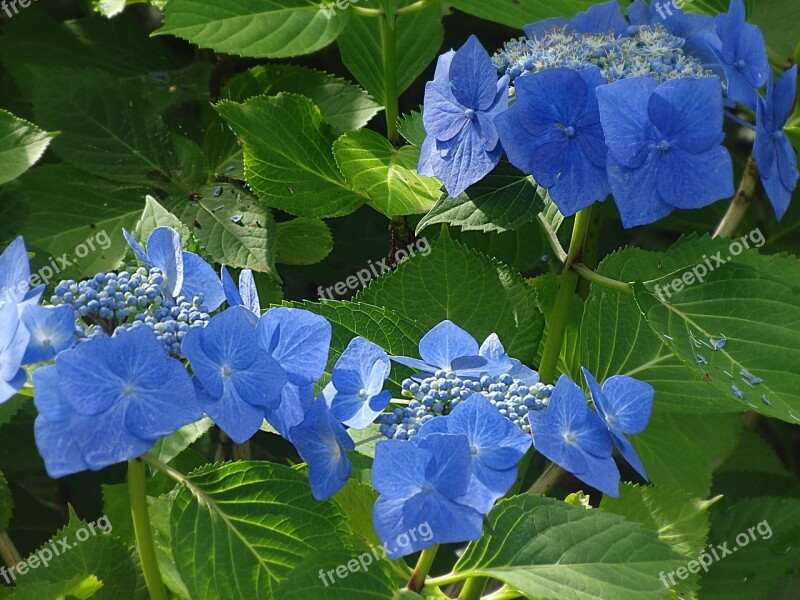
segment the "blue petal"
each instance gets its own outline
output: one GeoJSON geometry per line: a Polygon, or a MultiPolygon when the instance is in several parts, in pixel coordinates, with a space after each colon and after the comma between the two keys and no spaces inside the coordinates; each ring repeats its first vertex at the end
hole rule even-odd
{"type": "Polygon", "coordinates": [[[571,21],[576,30],[585,34],[606,34],[608,33],[619,34],[627,32],[628,24],[623,15],[621,9],[617,0],[612,0],[607,2],[595,5],[591,7],[586,11],[577,14],[571,21]]]}
{"type": "Polygon", "coordinates": [[[225,265],[222,265],[221,270],[221,279],[226,300],[230,307],[245,305],[239,292],[239,290],[225,265]]]}
{"type": "Polygon", "coordinates": [[[253,436],[260,429],[265,417],[265,410],[242,400],[232,385],[226,385],[221,396],[211,396],[203,387],[199,380],[194,379],[194,386],[198,402],[205,412],[223,432],[237,444],[243,444],[253,436]]]}
{"type": "Polygon", "coordinates": [[[426,481],[426,470],[433,457],[428,450],[422,449],[408,441],[392,439],[379,441],[375,447],[375,455],[371,475],[372,486],[382,495],[394,498],[407,498],[419,492],[422,488],[426,481]]]}
{"type": "Polygon", "coordinates": [[[774,210],[777,221],[781,221],[787,211],[792,198],[792,190],[788,189],[784,186],[778,173],[774,173],[770,178],[761,177],[761,181],[765,190],[770,203],[774,210]]]}
{"type": "Polygon", "coordinates": [[[306,385],[317,381],[322,375],[327,364],[331,335],[331,325],[326,319],[309,311],[291,308],[278,307],[269,310],[261,318],[258,325],[259,343],[286,371],[291,382],[297,385],[306,385]]]}
{"type": "Polygon", "coordinates": [[[153,446],[154,440],[145,440],[135,435],[125,427],[125,407],[123,403],[118,403],[99,415],[89,417],[77,415],[72,417],[70,426],[75,439],[80,448],[86,462],[91,470],[98,470],[108,466],[136,458],[143,455],[153,446]]]}
{"type": "Polygon", "coordinates": [[[524,26],[523,31],[528,38],[540,38],[556,29],[560,29],[564,28],[568,33],[576,30],[575,29],[567,18],[560,17],[556,17],[548,19],[524,26]]]}
{"type": "Polygon", "coordinates": [[[639,169],[630,169],[617,162],[613,154],[609,152],[608,159],[608,174],[613,196],[619,210],[623,226],[627,228],[653,223],[667,216],[674,210],[673,206],[665,202],[658,193],[656,185],[658,176],[659,156],[655,153],[651,154],[645,163],[639,169]]]}
{"type": "Polygon", "coordinates": [[[248,308],[251,312],[257,316],[261,317],[261,309],[259,297],[252,270],[246,269],[240,272],[239,281],[239,290],[244,306],[248,308]]]}
{"type": "Polygon", "coordinates": [[[795,65],[780,77],[771,95],[768,87],[768,105],[772,104],[772,114],[775,131],[783,128],[789,119],[794,109],[794,104],[797,88],[797,79],[798,67],[795,65]],[[772,100],[770,104],[770,95],[772,100]]]}
{"type": "Polygon", "coordinates": [[[428,135],[425,139],[421,148],[420,157],[417,169],[419,175],[429,177],[435,177],[435,173],[433,169],[432,158],[433,153],[438,151],[436,147],[436,139],[432,136],[428,135]]]}
{"type": "Polygon", "coordinates": [[[689,154],[676,147],[662,154],[657,179],[657,187],[659,195],[664,201],[677,208],[686,209],[702,208],[722,199],[731,198],[735,192],[732,159],[727,149],[722,146],[716,146],[705,152],[698,154],[689,154]]]}
{"type": "Polygon", "coordinates": [[[638,168],[643,164],[651,152],[650,144],[655,138],[655,131],[650,119],[649,111],[650,99],[659,84],[649,77],[636,77],[600,87],[596,90],[600,115],[606,143],[609,149],[609,154],[614,156],[615,163],[630,168],[638,168]]]}
{"type": "Polygon", "coordinates": [[[467,332],[450,321],[445,320],[434,327],[422,338],[419,345],[420,355],[425,362],[438,368],[449,370],[453,360],[460,357],[478,355],[479,349],[477,341],[467,332]]]}
{"type": "Polygon", "coordinates": [[[289,382],[282,388],[280,403],[276,409],[266,409],[266,416],[268,421],[284,438],[288,438],[290,429],[301,423],[314,402],[314,383],[299,386],[289,382]]]}
{"type": "Polygon", "coordinates": [[[494,103],[497,92],[496,86],[498,77],[489,55],[473,34],[464,45],[456,53],[451,62],[450,73],[451,90],[453,95],[459,103],[465,107],[478,111],[487,109],[494,103]]]}
{"type": "Polygon", "coordinates": [[[776,154],[778,169],[781,181],[786,188],[790,190],[794,190],[798,180],[797,156],[789,140],[785,133],[781,133],[777,138],[775,142],[776,148],[776,154]]]}
{"type": "Polygon", "coordinates": [[[628,463],[646,480],[649,480],[645,470],[637,453],[631,444],[623,434],[616,432],[612,432],[612,436],[614,444],[628,463]]]}
{"type": "Polygon", "coordinates": [[[635,0],[628,8],[626,13],[631,24],[635,26],[649,25],[653,17],[653,12],[648,4],[643,0],[635,0]]]}
{"type": "MultiPolygon", "coordinates": [[[[21,322],[18,313],[18,307],[13,304],[6,304],[0,307],[0,380],[10,384],[10,389],[6,388],[0,397],[0,403],[6,400],[19,388],[18,381],[11,382],[18,378],[21,364],[30,340],[28,331],[21,322]]],[[[23,377],[22,384],[26,381],[23,377]]]]}
{"type": "Polygon", "coordinates": [[[584,111],[589,95],[586,82],[577,71],[567,68],[552,68],[518,78],[515,83],[520,122],[532,135],[540,135],[551,130],[554,124],[573,125],[584,111]]]}
{"type": "Polygon", "coordinates": [[[375,344],[361,337],[355,337],[349,344],[337,362],[332,373],[332,382],[338,391],[344,393],[357,393],[362,389],[375,392],[381,391],[391,369],[389,359],[385,351],[375,344]]]}
{"type": "Polygon", "coordinates": [[[623,433],[632,434],[641,433],[646,428],[651,415],[654,398],[654,389],[647,383],[628,376],[613,376],[606,380],[601,389],[597,381],[585,368],[581,369],[592,393],[592,397],[598,410],[610,427],[623,433]]]}
{"type": "Polygon", "coordinates": [[[184,285],[185,269],[184,261],[182,257],[182,250],[180,236],[174,229],[167,227],[158,227],[150,234],[147,244],[147,255],[149,262],[148,266],[153,266],[161,269],[167,280],[167,291],[174,297],[181,293],[184,285]]]}
{"type": "Polygon", "coordinates": [[[427,436],[418,443],[418,448],[429,452],[432,458],[427,464],[425,470],[425,482],[430,484],[441,495],[452,500],[459,498],[466,492],[471,476],[470,464],[471,460],[470,446],[467,436],[462,434],[434,433],[427,436]]]}
{"type": "Polygon", "coordinates": [[[577,478],[605,494],[614,497],[619,497],[619,488],[620,474],[615,462],[611,457],[605,457],[601,458],[590,455],[586,455],[586,461],[587,470],[580,473],[572,472],[577,478]]]}
{"type": "Polygon", "coordinates": [[[435,82],[429,82],[426,86],[424,105],[423,122],[427,133],[435,139],[445,141],[451,139],[461,132],[470,121],[465,112],[465,107],[456,103],[448,86],[442,85],[435,82]]]}
{"type": "Polygon", "coordinates": [[[137,258],[149,268],[154,266],[146,251],[130,232],[123,228],[122,228],[123,235],[137,258]]]}
{"type": "Polygon", "coordinates": [[[648,114],[652,122],[658,129],[664,139],[687,152],[697,154],[710,149],[720,144],[724,135],[722,131],[724,121],[721,83],[717,77],[701,79],[681,79],[668,81],[657,88],[650,99],[648,114]]]}
{"type": "Polygon", "coordinates": [[[30,340],[22,363],[31,364],[52,359],[58,353],[71,347],[75,340],[75,319],[74,310],[69,304],[56,307],[46,307],[35,305],[29,305],[22,311],[22,322],[30,335],[30,340]]]}
{"type": "Polygon", "coordinates": [[[57,370],[54,365],[48,365],[35,370],[32,376],[34,391],[34,404],[40,416],[50,421],[68,421],[73,412],[60,387],[57,370]]]}
{"type": "Polygon", "coordinates": [[[89,466],[84,459],[82,452],[71,429],[65,426],[63,422],[49,420],[40,414],[36,419],[34,425],[34,436],[38,450],[44,461],[46,470],[49,476],[54,479],[87,470],[89,466]]]}
{"type": "Polygon", "coordinates": [[[488,153],[485,149],[485,138],[473,122],[463,128],[460,133],[449,141],[436,141],[436,151],[430,155],[432,167],[437,177],[442,180],[448,193],[453,197],[457,197],[473,184],[479,182],[496,167],[502,156],[502,149],[499,145],[494,151],[488,153]]]}
{"type": "Polygon", "coordinates": [[[113,364],[109,362],[112,346],[125,336],[125,334],[113,342],[111,338],[94,338],[58,355],[55,362],[58,372],[60,385],[67,400],[78,414],[88,416],[98,415],[106,411],[120,399],[122,385],[113,364]]]}
{"type": "Polygon", "coordinates": [[[184,271],[183,284],[178,294],[184,296],[189,300],[199,294],[203,294],[203,305],[207,307],[209,312],[216,310],[225,300],[225,295],[222,284],[213,268],[204,260],[196,254],[183,251],[182,260],[184,271]]]}
{"type": "Polygon", "coordinates": [[[30,288],[30,270],[27,252],[23,238],[19,236],[9,244],[0,256],[0,306],[4,303],[20,303],[30,288]]]}

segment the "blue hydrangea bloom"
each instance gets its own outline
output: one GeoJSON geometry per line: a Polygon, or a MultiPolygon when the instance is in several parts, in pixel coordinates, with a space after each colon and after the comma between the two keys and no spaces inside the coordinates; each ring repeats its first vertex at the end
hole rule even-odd
{"type": "Polygon", "coordinates": [[[611,496],[617,497],[620,475],[612,456],[612,443],[605,423],[588,405],[582,389],[563,374],[556,384],[546,410],[529,412],[534,446],[537,451],[587,484],[611,496]]]}
{"type": "Polygon", "coordinates": [[[517,103],[495,120],[501,141],[511,163],[524,172],[533,176],[537,183],[548,189],[550,195],[562,214],[570,216],[598,201],[604,200],[610,192],[606,170],[606,149],[595,90],[606,83],[596,66],[579,71],[563,67],[545,70],[518,78],[516,82],[517,103]]]}
{"type": "Polygon", "coordinates": [[[458,196],[470,186],[482,179],[498,165],[503,152],[493,118],[508,108],[508,77],[499,78],[490,57],[475,36],[471,36],[464,46],[456,52],[452,51],[441,56],[438,61],[434,79],[426,85],[423,121],[428,135],[423,145],[418,170],[421,175],[435,176],[442,180],[447,191],[453,197],[458,196]]]}
{"type": "Polygon", "coordinates": [[[146,251],[129,232],[123,229],[123,234],[136,255],[148,268],[159,268],[166,279],[166,289],[173,298],[181,296],[188,298],[201,294],[209,311],[215,311],[225,300],[222,284],[211,266],[196,254],[182,250],[180,236],[174,229],[167,227],[158,227],[149,235],[146,251]]]}
{"type": "Polygon", "coordinates": [[[759,97],[758,102],[754,154],[762,183],[779,221],[783,218],[800,177],[797,165],[797,156],[783,129],[793,110],[797,84],[797,65],[783,74],[774,87],[771,72],[768,85],[766,101],[759,97]]]}
{"type": "Polygon", "coordinates": [[[335,494],[345,485],[351,474],[352,466],[345,452],[354,450],[355,444],[343,427],[330,411],[324,399],[319,397],[313,404],[300,424],[292,428],[289,432],[288,438],[295,446],[302,459],[307,463],[309,470],[309,480],[314,497],[319,500],[323,500],[335,494]]]}
{"type": "Polygon", "coordinates": [[[458,500],[462,503],[472,506],[481,513],[488,513],[496,501],[506,494],[517,478],[517,464],[531,446],[531,439],[509,420],[503,417],[483,394],[475,393],[455,408],[449,415],[434,418],[422,425],[417,436],[412,437],[412,442],[417,445],[428,436],[436,433],[462,434],[467,437],[470,445],[472,476],[465,495],[458,500]]]}
{"type": "Polygon", "coordinates": [[[478,539],[482,533],[483,515],[473,507],[460,502],[467,491],[472,478],[470,444],[467,436],[437,433],[428,436],[417,444],[399,440],[380,441],[376,446],[371,481],[380,495],[373,508],[373,526],[381,540],[396,540],[398,536],[427,524],[433,535],[427,540],[417,537],[405,546],[388,546],[388,556],[393,560],[437,544],[463,542],[478,539]]]}
{"type": "Polygon", "coordinates": [[[488,365],[488,360],[479,355],[480,349],[477,341],[467,332],[450,321],[446,320],[433,327],[419,342],[419,351],[422,360],[408,357],[391,357],[394,361],[424,373],[434,373],[439,370],[450,371],[460,374],[464,372],[481,371],[488,365]]]}
{"type": "Polygon", "coordinates": [[[23,364],[30,364],[47,361],[55,357],[58,353],[71,347],[76,342],[75,329],[75,315],[72,307],[65,305],[54,307],[45,307],[37,305],[29,305],[23,310],[21,320],[30,335],[30,340],[23,359],[23,364]]]}
{"type": "MultiPolygon", "coordinates": [[[[684,52],[703,60],[709,68],[714,69],[718,64],[718,59],[709,46],[718,39],[715,28],[714,17],[705,15],[691,14],[686,13],[667,2],[662,2],[652,7],[642,0],[636,0],[626,11],[634,31],[642,26],[661,26],[674,35],[684,40],[683,47],[684,52]]],[[[719,69],[719,76],[723,72],[719,69]]]]}
{"type": "Polygon", "coordinates": [[[723,107],[720,82],[717,78],[672,80],[661,84],[648,77],[636,77],[600,87],[597,91],[602,125],[609,150],[607,162],[611,188],[625,228],[652,223],[670,214],[675,208],[686,209],[702,208],[718,200],[731,197],[734,193],[732,159],[722,144],[723,107]]]}
{"type": "Polygon", "coordinates": [[[711,43],[711,48],[719,59],[727,81],[727,97],[755,110],[758,97],[757,89],[766,84],[769,70],[768,56],[764,37],[758,26],[746,23],[746,14],[743,0],[731,0],[729,12],[716,16],[715,25],[717,39],[711,43]]]}
{"type": "Polygon", "coordinates": [[[89,468],[95,470],[140,456],[152,447],[155,441],[203,417],[189,374],[181,362],[167,356],[152,330],[140,327],[110,338],[95,338],[57,355],[54,368],[56,372],[35,384],[35,400],[44,423],[37,425],[37,444],[51,475],[60,476],[89,468]],[[47,466],[48,457],[53,457],[52,447],[72,448],[73,442],[80,448],[80,461],[75,454],[68,463],[57,462],[47,466]],[[64,419],[53,419],[57,413],[64,419]]]}
{"type": "Polygon", "coordinates": [[[7,247],[0,256],[0,306],[7,304],[13,304],[18,306],[18,312],[22,312],[24,306],[37,304],[45,288],[44,283],[32,290],[30,286],[31,275],[30,270],[30,265],[24,240],[20,235],[7,247]]]}
{"type": "Polygon", "coordinates": [[[261,317],[261,309],[260,302],[252,271],[247,269],[241,271],[239,277],[239,283],[237,288],[226,266],[221,266],[221,278],[226,299],[229,306],[244,306],[257,316],[261,317]]]}
{"type": "Polygon", "coordinates": [[[30,338],[28,331],[21,323],[18,313],[18,305],[8,303],[0,307],[0,403],[5,402],[20,390],[26,381],[27,377],[21,366],[30,338]]]}
{"type": "Polygon", "coordinates": [[[391,369],[389,357],[383,349],[363,338],[358,337],[353,339],[335,365],[326,395],[326,399],[334,417],[346,426],[355,429],[363,429],[375,420],[389,404],[392,396],[390,391],[382,389],[391,369]]]}
{"type": "Polygon", "coordinates": [[[622,13],[621,9],[617,0],[613,0],[590,7],[587,11],[578,13],[572,20],[558,17],[549,19],[525,26],[524,31],[528,37],[540,37],[545,33],[556,28],[565,28],[567,32],[574,32],[586,34],[600,34],[611,33],[621,35],[627,34],[629,25],[622,13]]]}
{"type": "Polygon", "coordinates": [[[582,368],[583,374],[598,412],[605,422],[611,435],[613,443],[630,465],[645,479],[647,478],[644,468],[635,450],[624,435],[641,433],[647,426],[651,415],[655,392],[653,388],[645,382],[626,376],[613,376],[606,380],[602,387],[588,370],[582,368]]]}
{"type": "Polygon", "coordinates": [[[258,345],[258,338],[251,312],[242,306],[236,306],[216,315],[205,328],[194,328],[189,331],[183,341],[182,350],[191,363],[193,369],[198,400],[206,413],[234,442],[241,444],[251,438],[260,428],[265,417],[265,409],[276,409],[280,403],[282,389],[287,382],[286,374],[275,359],[258,345]]]}
{"type": "Polygon", "coordinates": [[[327,364],[332,331],[330,323],[324,318],[309,311],[291,308],[279,307],[267,311],[259,321],[258,327],[259,345],[278,362],[287,374],[288,382],[281,392],[281,402],[277,408],[267,412],[267,418],[271,425],[286,438],[290,429],[301,422],[314,401],[314,385],[321,377],[327,364]]]}

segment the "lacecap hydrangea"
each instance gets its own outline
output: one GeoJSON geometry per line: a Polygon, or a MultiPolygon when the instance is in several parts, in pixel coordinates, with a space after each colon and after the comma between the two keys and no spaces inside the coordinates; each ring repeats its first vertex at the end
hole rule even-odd
{"type": "Polygon", "coordinates": [[[613,195],[625,227],[650,224],[678,209],[698,209],[734,194],[732,160],[722,143],[724,109],[738,103],[758,113],[759,144],[755,153],[768,197],[779,220],[797,183],[797,157],[790,145],[780,137],[789,114],[785,109],[796,88],[796,78],[787,76],[774,91],[770,82],[766,102],[758,93],[768,82],[770,72],[764,38],[757,26],[746,22],[743,0],[731,0],[730,11],[716,17],[686,14],[674,7],[667,13],[638,0],[623,14],[617,0],[596,5],[572,19],[554,18],[525,27],[526,37],[510,41],[491,58],[473,35],[463,47],[440,57],[434,81],[428,84],[423,115],[427,136],[421,152],[419,173],[438,176],[450,196],[457,196],[492,172],[505,154],[510,163],[544,187],[565,217],[613,195]],[[508,99],[491,95],[509,87],[508,99]],[[774,151],[765,140],[772,135],[774,151]]]}

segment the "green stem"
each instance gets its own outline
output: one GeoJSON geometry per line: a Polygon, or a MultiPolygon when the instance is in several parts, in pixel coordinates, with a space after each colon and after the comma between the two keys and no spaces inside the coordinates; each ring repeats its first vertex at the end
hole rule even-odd
{"type": "Polygon", "coordinates": [[[137,547],[144,574],[145,581],[151,600],[167,600],[167,592],[162,580],[158,564],[147,504],[145,465],[141,458],[128,461],[128,482],[131,508],[137,547]]]}
{"type": "Polygon", "coordinates": [[[467,580],[461,592],[458,597],[459,600],[479,600],[485,589],[489,579],[485,577],[474,577],[467,580]]]}
{"type": "Polygon", "coordinates": [[[565,473],[563,469],[554,463],[549,463],[542,474],[534,483],[528,491],[528,493],[536,495],[546,495],[556,484],[565,473]]]}
{"type": "Polygon", "coordinates": [[[572,268],[582,277],[588,281],[630,296],[633,292],[633,284],[619,281],[601,275],[592,270],[582,263],[575,263],[572,268]]]}
{"type": "Polygon", "coordinates": [[[565,336],[570,308],[576,291],[579,278],[578,274],[572,266],[580,259],[591,221],[592,206],[577,213],[574,224],[570,246],[564,264],[560,285],[554,308],[549,321],[546,341],[539,370],[541,380],[546,383],[554,383],[559,359],[565,336]]]}
{"type": "Polygon", "coordinates": [[[384,103],[387,126],[387,139],[395,146],[399,145],[400,140],[398,130],[399,104],[399,98],[397,82],[397,53],[396,32],[385,15],[381,18],[383,54],[384,78],[384,103]]]}
{"type": "Polygon", "coordinates": [[[756,163],[753,154],[748,159],[740,185],[738,190],[732,201],[726,214],[718,226],[713,237],[732,237],[746,214],[752,201],[755,197],[759,179],[759,175],[756,163]]]}
{"type": "Polygon", "coordinates": [[[425,586],[425,581],[438,551],[440,545],[435,545],[422,551],[414,571],[406,587],[409,591],[416,592],[420,592],[425,586]]]}
{"type": "Polygon", "coordinates": [[[553,251],[555,256],[559,262],[563,264],[566,261],[567,255],[561,244],[556,232],[552,228],[550,224],[545,217],[543,213],[540,212],[537,216],[540,225],[550,246],[553,251]]]}
{"type": "Polygon", "coordinates": [[[374,9],[352,5],[351,5],[349,9],[354,14],[359,16],[374,17],[382,17],[386,14],[383,9],[374,9]]]}
{"type": "Polygon", "coordinates": [[[790,57],[785,57],[781,55],[776,51],[769,47],[767,47],[768,58],[771,65],[777,68],[784,70],[791,67],[792,62],[790,57]]]}
{"type": "Polygon", "coordinates": [[[420,11],[433,5],[439,3],[439,0],[419,0],[405,7],[398,8],[395,12],[395,16],[400,16],[420,11]]]}
{"type": "Polygon", "coordinates": [[[427,579],[427,585],[430,586],[442,587],[451,584],[473,577],[477,576],[470,573],[450,573],[442,576],[430,578],[427,579]]]}
{"type": "Polygon", "coordinates": [[[10,568],[15,566],[22,561],[22,558],[11,538],[5,530],[0,533],[0,555],[5,563],[10,568]]]}

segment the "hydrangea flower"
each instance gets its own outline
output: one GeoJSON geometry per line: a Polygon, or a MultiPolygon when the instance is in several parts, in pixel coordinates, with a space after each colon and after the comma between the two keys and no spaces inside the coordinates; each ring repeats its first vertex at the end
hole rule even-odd
{"type": "Polygon", "coordinates": [[[233,441],[240,444],[251,438],[260,428],[265,417],[265,409],[276,409],[281,400],[281,391],[287,381],[286,374],[275,359],[258,345],[258,336],[250,311],[242,306],[236,306],[228,309],[212,318],[207,327],[191,329],[184,339],[182,349],[184,354],[190,361],[193,369],[198,400],[204,410],[233,441]]]}
{"type": "Polygon", "coordinates": [[[472,506],[481,513],[488,513],[496,501],[506,494],[517,478],[517,464],[531,446],[530,437],[501,415],[483,394],[476,393],[460,404],[448,415],[431,419],[421,427],[418,435],[412,438],[412,442],[417,445],[431,434],[464,434],[469,441],[471,457],[470,465],[471,477],[467,490],[459,502],[472,506]]]}
{"type": "Polygon", "coordinates": [[[525,173],[532,175],[538,184],[546,188],[563,215],[570,216],[598,201],[604,200],[610,192],[606,171],[606,149],[595,90],[606,83],[596,66],[579,71],[562,67],[549,69],[521,77],[516,82],[516,104],[495,120],[501,141],[511,163],[525,173]]]}
{"type": "Polygon", "coordinates": [[[11,302],[0,306],[0,403],[5,402],[20,390],[26,382],[27,376],[21,365],[29,342],[30,336],[27,330],[21,323],[16,305],[11,302]]]}
{"type": "Polygon", "coordinates": [[[647,426],[651,415],[655,391],[648,383],[633,378],[619,375],[611,377],[605,381],[602,387],[588,370],[582,367],[582,372],[589,388],[594,404],[607,426],[614,445],[630,465],[647,481],[647,476],[637,453],[624,434],[640,434],[647,426]]]}
{"type": "Polygon", "coordinates": [[[333,370],[330,384],[326,387],[325,399],[334,417],[346,426],[355,429],[363,429],[375,420],[390,403],[392,396],[388,390],[384,390],[384,384],[391,370],[389,356],[378,346],[361,337],[353,339],[337,362],[333,370]]]}
{"type": "Polygon", "coordinates": [[[559,17],[552,18],[525,26],[524,31],[528,37],[540,37],[547,32],[557,28],[564,29],[568,32],[574,32],[586,34],[610,33],[616,35],[627,34],[628,24],[623,15],[618,0],[612,0],[590,7],[587,11],[581,12],[570,20],[559,17]]]}
{"type": "Polygon", "coordinates": [[[729,12],[717,16],[715,22],[717,39],[712,42],[711,48],[718,58],[727,80],[727,97],[755,110],[758,97],[757,89],[762,87],[767,81],[769,66],[767,50],[763,35],[758,26],[746,23],[746,14],[743,0],[731,0],[729,12]]]}
{"type": "Polygon", "coordinates": [[[583,391],[564,374],[556,384],[546,410],[529,413],[534,446],[537,451],[587,484],[610,496],[617,497],[620,475],[612,456],[612,444],[606,424],[587,404],[583,391]]]}
{"type": "MultiPolygon", "coordinates": [[[[408,357],[392,356],[394,361],[424,373],[434,373],[439,370],[450,371],[460,375],[465,372],[480,374],[488,364],[489,360],[479,355],[480,348],[477,342],[470,334],[450,321],[446,319],[434,327],[422,338],[419,344],[419,352],[422,360],[408,357]]],[[[506,371],[511,367],[510,363],[501,367],[506,371]]]]}
{"type": "Polygon", "coordinates": [[[23,364],[30,364],[47,361],[55,357],[59,353],[71,347],[76,342],[75,329],[75,319],[74,310],[69,306],[46,307],[37,305],[29,305],[23,310],[21,319],[24,326],[30,334],[30,340],[23,359],[23,364]]]}
{"type": "Polygon", "coordinates": [[[95,470],[140,456],[150,449],[157,440],[171,434],[181,427],[199,420],[202,415],[189,374],[181,362],[168,356],[149,328],[140,327],[111,338],[98,338],[81,344],[58,355],[50,373],[35,380],[35,402],[40,411],[36,426],[36,441],[51,476],[56,477],[89,469],[95,470]],[[53,448],[70,449],[69,457],[55,458],[53,448]]]}
{"type": "Polygon", "coordinates": [[[720,83],[717,78],[672,80],[661,84],[648,77],[636,77],[600,87],[597,91],[601,120],[609,152],[607,162],[611,188],[625,228],[652,223],[670,214],[675,208],[686,209],[702,208],[716,201],[733,195],[733,169],[730,154],[722,145],[723,108],[720,83]]]}
{"type": "Polygon", "coordinates": [[[284,437],[288,437],[289,430],[301,422],[314,401],[314,385],[321,377],[327,364],[331,335],[331,324],[324,318],[307,310],[279,307],[268,311],[261,317],[257,328],[259,346],[277,361],[287,374],[288,382],[281,392],[281,401],[276,409],[267,411],[267,418],[271,425],[284,437]]]}
{"type": "Polygon", "coordinates": [[[324,399],[319,397],[304,416],[300,424],[290,429],[287,437],[295,446],[302,459],[307,463],[309,470],[309,480],[313,495],[319,500],[324,500],[338,492],[346,483],[352,471],[352,465],[347,457],[346,452],[354,450],[355,444],[343,427],[330,411],[324,399]]]}
{"type": "Polygon", "coordinates": [[[21,235],[9,244],[0,256],[0,308],[6,304],[13,304],[18,306],[18,312],[22,312],[25,306],[37,304],[45,288],[44,283],[32,290],[30,286],[31,275],[30,270],[30,265],[24,240],[21,235]]]}
{"type": "Polygon", "coordinates": [[[201,293],[209,312],[216,310],[225,300],[222,284],[211,266],[196,254],[182,250],[180,236],[174,229],[167,227],[158,227],[149,235],[146,251],[129,232],[123,229],[123,234],[136,255],[147,267],[160,269],[166,279],[166,288],[174,299],[181,295],[189,299],[201,293]]]}
{"type": "Polygon", "coordinates": [[[221,268],[221,278],[226,300],[230,307],[239,306],[244,306],[259,318],[261,315],[261,308],[257,290],[252,270],[246,269],[240,271],[238,287],[237,287],[227,268],[224,264],[221,268]]]}
{"type": "Polygon", "coordinates": [[[373,525],[380,539],[391,540],[427,522],[433,535],[427,540],[415,538],[407,546],[387,548],[389,557],[393,560],[437,544],[463,542],[478,539],[482,533],[483,515],[473,507],[460,502],[466,493],[472,478],[470,445],[467,436],[436,433],[428,436],[417,444],[398,440],[385,440],[376,445],[372,473],[372,483],[380,495],[373,508],[373,525]]]}
{"type": "Polygon", "coordinates": [[[759,97],[757,109],[756,136],[754,154],[762,183],[776,214],[776,218],[780,221],[786,213],[793,192],[800,177],[797,165],[797,156],[784,130],[786,124],[793,110],[797,84],[797,65],[783,74],[774,87],[770,71],[766,101],[759,97]]]}
{"type": "Polygon", "coordinates": [[[464,46],[456,52],[452,51],[441,56],[438,61],[434,79],[426,87],[423,121],[428,135],[423,145],[418,170],[421,175],[437,177],[442,180],[447,191],[453,198],[459,195],[471,185],[479,181],[495,168],[499,162],[503,151],[493,119],[508,107],[508,77],[499,80],[490,57],[475,36],[471,36],[464,46]]]}
{"type": "Polygon", "coordinates": [[[636,0],[628,7],[627,14],[634,31],[644,26],[662,26],[673,35],[684,40],[682,47],[685,52],[703,60],[712,70],[717,64],[717,59],[709,45],[717,39],[713,16],[686,13],[667,2],[655,5],[655,10],[648,4],[642,0],[636,0]]]}

